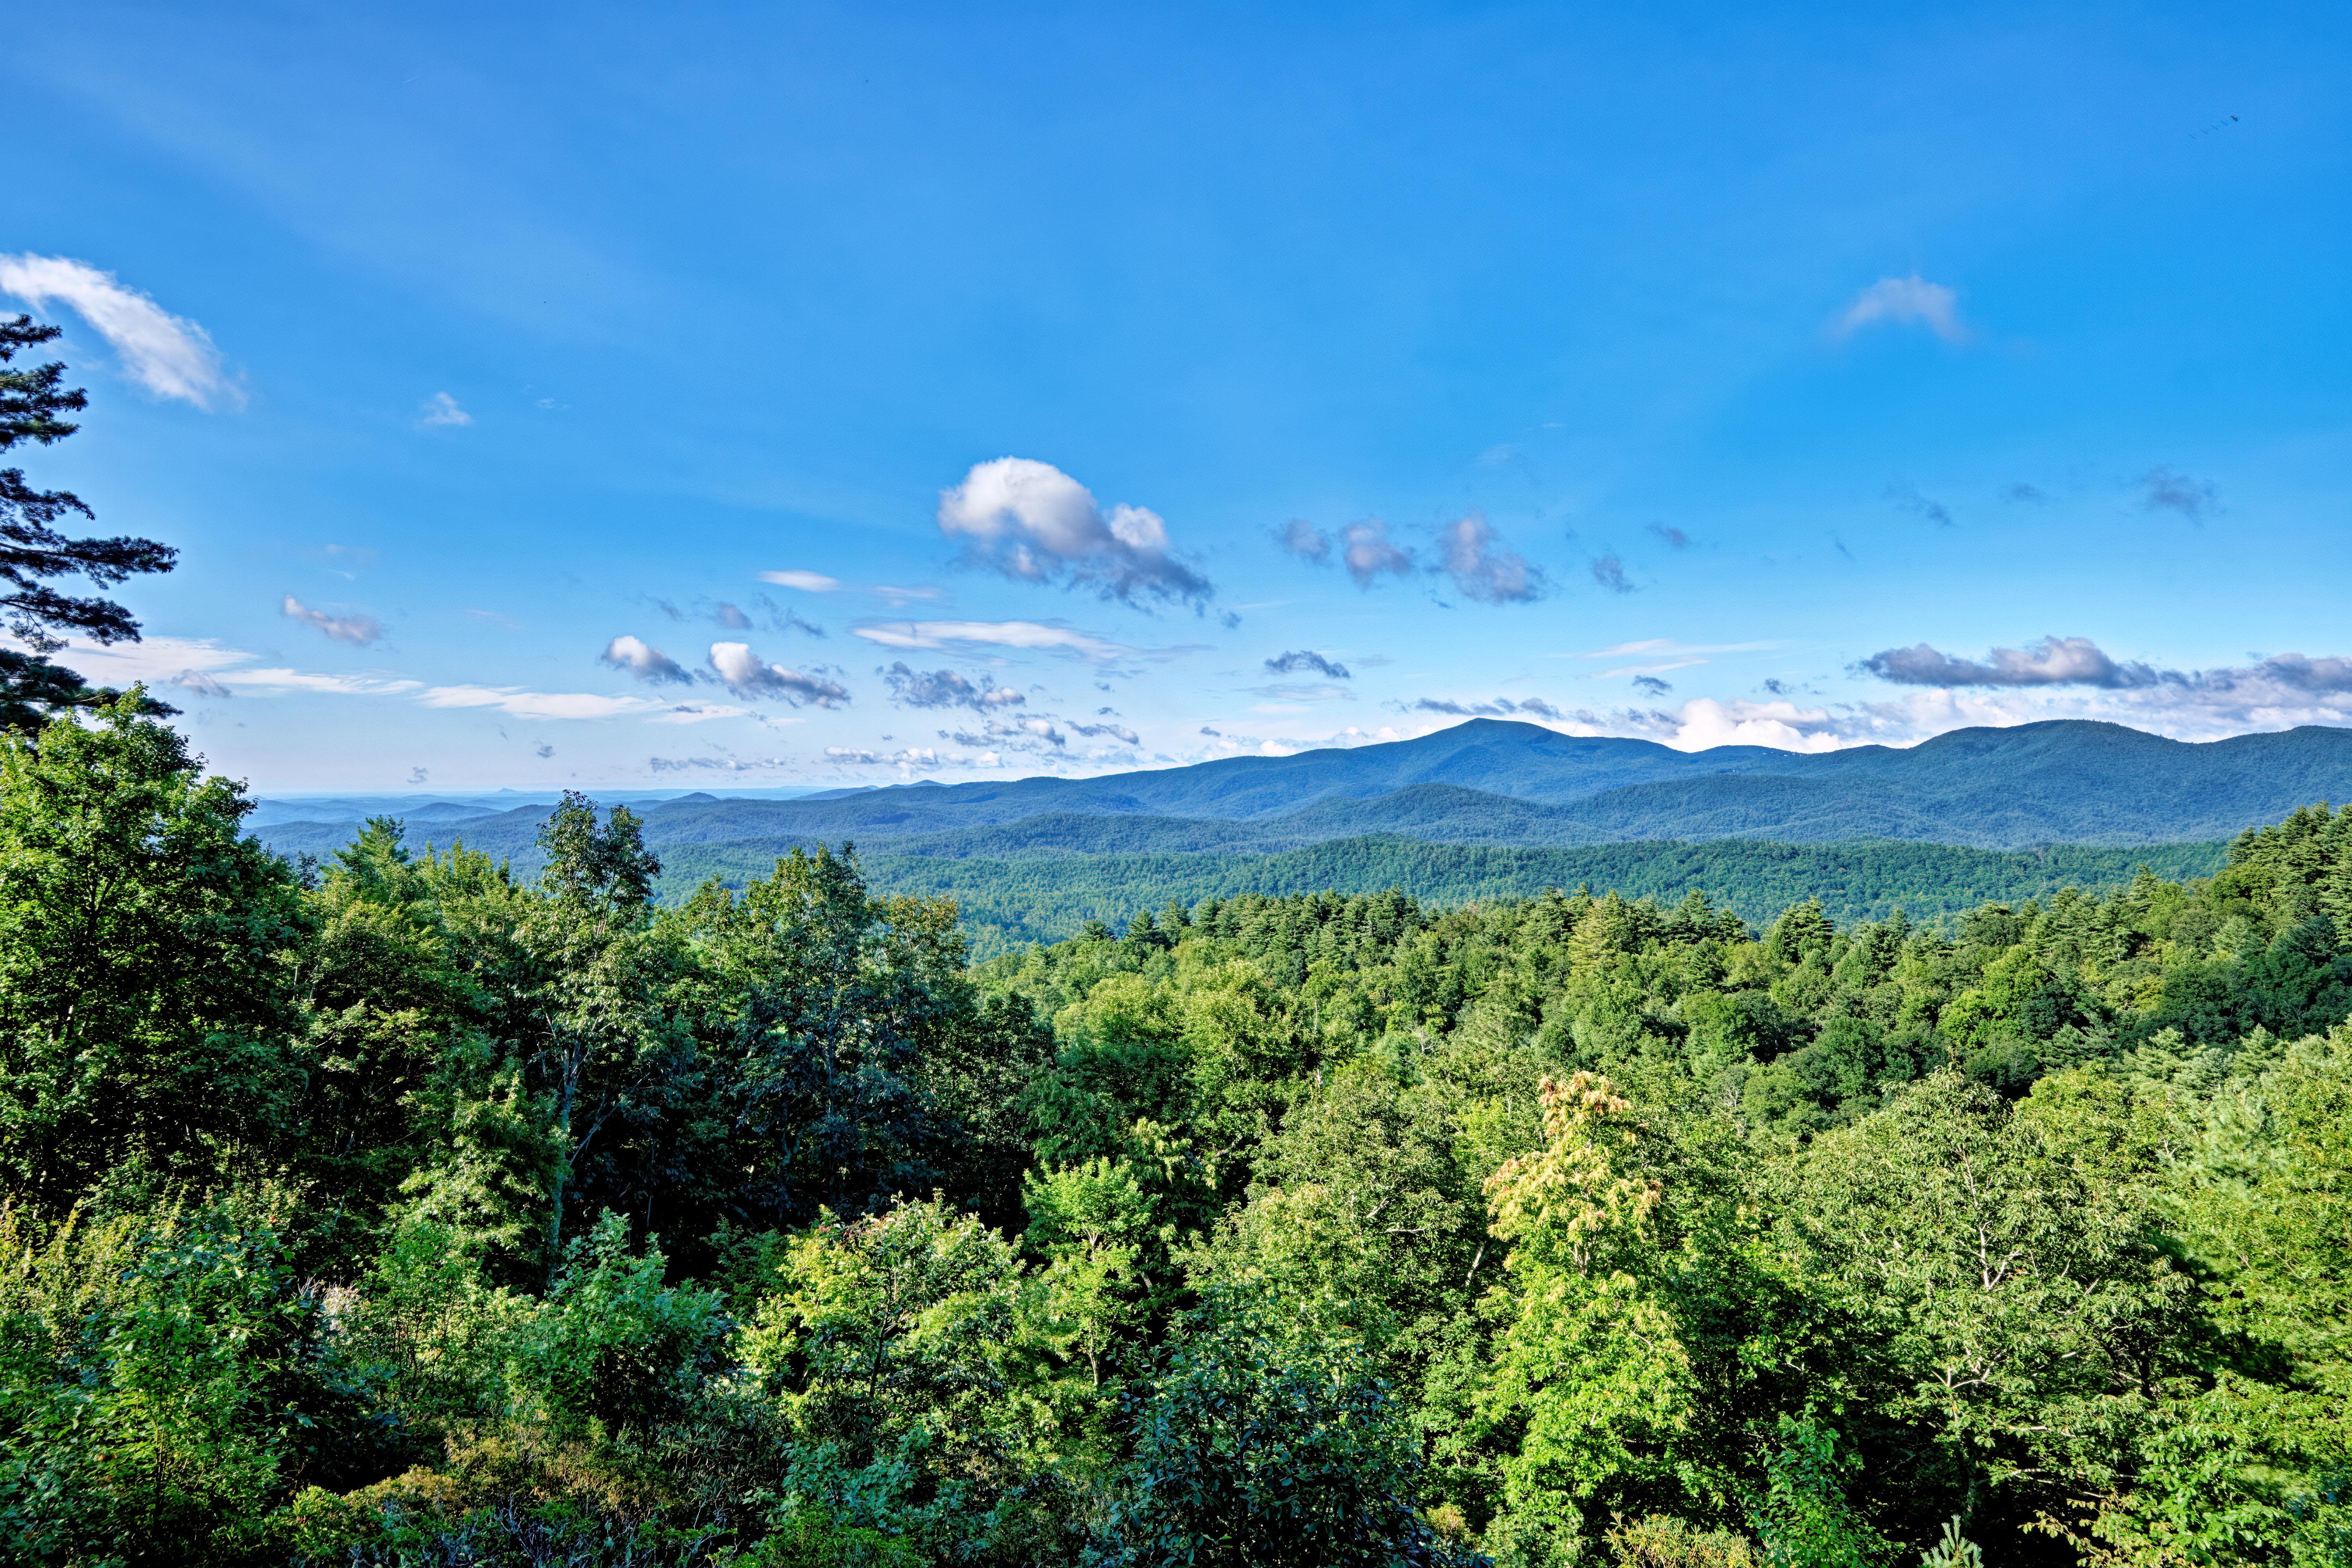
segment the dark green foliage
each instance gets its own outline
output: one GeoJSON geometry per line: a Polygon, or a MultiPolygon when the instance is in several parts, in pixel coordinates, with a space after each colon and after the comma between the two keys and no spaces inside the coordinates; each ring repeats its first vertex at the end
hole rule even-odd
{"type": "Polygon", "coordinates": [[[1176,1342],[1138,1418],[1134,1459],[1088,1563],[1097,1568],[1389,1568],[1455,1561],[1414,1507],[1420,1462],[1403,1412],[1363,1352],[1347,1343],[1319,1343],[1284,1333],[1249,1301],[1215,1298],[1176,1342]]]}
{"type": "Polygon", "coordinates": [[[287,866],[239,833],[246,803],[227,780],[203,778],[180,737],[121,700],[100,711],[97,727],[52,724],[37,748],[24,738],[0,736],[0,1168],[14,1193],[57,1202],[127,1163],[168,1173],[225,1154],[226,1142],[262,1158],[294,1121],[302,1089],[300,1061],[289,1036],[293,1013],[279,980],[286,956],[304,936],[310,917],[287,866]]]}

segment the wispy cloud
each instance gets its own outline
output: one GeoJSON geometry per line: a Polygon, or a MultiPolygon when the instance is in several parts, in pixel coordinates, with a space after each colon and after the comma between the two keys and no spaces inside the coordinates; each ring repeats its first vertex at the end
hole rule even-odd
{"type": "Polygon", "coordinates": [[[846,689],[822,672],[804,673],[761,659],[746,643],[719,642],[711,644],[707,659],[719,680],[738,695],[751,698],[772,698],[793,706],[812,705],[827,708],[845,706],[850,700],[846,689]]]}
{"type": "Polygon", "coordinates": [[[794,760],[787,757],[741,758],[728,756],[674,758],[654,756],[647,759],[647,767],[655,773],[677,772],[720,772],[730,773],[770,772],[796,766],[794,760]]]}
{"type": "Polygon", "coordinates": [[[1496,605],[1529,602],[1541,598],[1548,587],[1542,572],[1506,547],[1483,516],[1474,511],[1440,530],[1437,568],[1451,578],[1457,591],[1474,601],[1496,605]]]}
{"type": "Polygon", "coordinates": [[[462,684],[428,688],[418,698],[425,706],[441,709],[490,709],[514,717],[536,720],[597,720],[646,712],[661,705],[646,698],[582,693],[547,693],[509,687],[462,684]]]}
{"type": "Polygon", "coordinates": [[[695,677],[668,655],[631,634],[614,637],[600,657],[600,662],[626,671],[647,684],[691,684],[695,677]]]}
{"type": "Polygon", "coordinates": [[[1897,506],[1939,527],[1953,527],[1955,521],[1949,510],[1941,503],[1924,495],[1913,485],[1905,480],[1888,484],[1884,493],[1885,499],[1897,506]]]}
{"type": "Polygon", "coordinates": [[[1402,711],[1434,714],[1454,717],[1506,717],[1516,714],[1528,714],[1549,720],[1557,720],[1566,717],[1559,707],[1540,698],[1514,699],[1498,697],[1485,700],[1467,700],[1436,698],[1422,698],[1409,703],[1401,702],[1391,705],[1402,711]]]}
{"type": "Polygon", "coordinates": [[[421,407],[418,423],[423,427],[455,427],[470,426],[475,422],[472,415],[462,407],[451,395],[446,392],[436,392],[426,398],[421,407]]]}
{"type": "Polygon", "coordinates": [[[1927,281],[1916,273],[1901,278],[1886,277],[1863,289],[1838,319],[1832,333],[1842,340],[1877,325],[1922,325],[1947,342],[1958,343],[1968,341],[1969,333],[1958,316],[1956,293],[1951,288],[1927,281]]]}
{"type": "Polygon", "coordinates": [[[194,321],[172,315],[148,295],[121,284],[113,275],[72,258],[22,254],[0,257],[0,290],[43,310],[54,300],[68,306],[111,346],[131,378],[158,397],[180,400],[207,410],[243,404],[243,395],[226,374],[220,356],[205,331],[194,321]]]}
{"type": "Polygon", "coordinates": [[[1023,621],[987,622],[953,620],[870,622],[852,628],[856,637],[893,648],[929,651],[962,647],[994,647],[1055,653],[1106,665],[1137,654],[1141,650],[1099,638],[1060,624],[1023,621]]]}
{"type": "Polygon", "coordinates": [[[1305,519],[1292,518],[1277,536],[1284,549],[1290,553],[1312,563],[1322,564],[1329,560],[1332,547],[1329,537],[1305,519]]]}
{"type": "Polygon", "coordinates": [[[936,517],[942,534],[963,544],[967,561],[1019,580],[1058,584],[1118,600],[1159,599],[1204,604],[1214,592],[1208,579],[1173,557],[1164,520],[1148,509],[1122,503],[1104,509],[1087,488],[1051,464],[1009,456],[975,465],[960,483],[942,492],[936,517]]]}
{"type": "Polygon", "coordinates": [[[536,720],[595,720],[637,715],[657,722],[691,722],[705,719],[744,716],[747,710],[720,705],[671,704],[651,697],[540,692],[518,687],[465,683],[428,687],[415,679],[379,672],[337,674],[257,665],[257,655],[210,639],[152,637],[140,643],[103,647],[75,645],[61,658],[86,678],[110,685],[169,685],[201,694],[268,697],[307,695],[408,699],[435,709],[489,709],[513,717],[536,720]]]}
{"type": "Polygon", "coordinates": [[[1690,645],[1670,638],[1652,638],[1622,643],[1600,649],[1552,656],[1593,659],[1604,659],[1652,656],[1677,657],[1769,650],[1786,646],[1781,642],[1773,640],[1710,645],[1690,645]]]}
{"type": "Polygon", "coordinates": [[[1636,586],[1628,577],[1622,558],[1612,553],[1596,557],[1590,563],[1591,574],[1597,585],[1610,592],[1623,595],[1636,592],[1636,586]]]}
{"type": "Polygon", "coordinates": [[[966,708],[983,713],[1026,703],[1025,693],[1008,687],[991,687],[951,669],[917,670],[900,660],[877,672],[882,676],[895,703],[915,709],[966,708]]]}
{"type": "Polygon", "coordinates": [[[1350,679],[1350,672],[1345,665],[1330,659],[1313,650],[1299,649],[1287,651],[1265,660],[1264,667],[1268,672],[1277,674],[1292,674],[1303,670],[1313,670],[1333,679],[1350,679]]]}
{"type": "Polygon", "coordinates": [[[332,640],[362,646],[373,643],[383,636],[383,627],[373,616],[356,612],[338,615],[306,605],[291,594],[283,596],[280,613],[287,617],[311,627],[332,640]]]}
{"type": "Polygon", "coordinates": [[[1671,549],[1679,552],[1690,548],[1693,540],[1683,529],[1654,521],[1646,525],[1645,531],[1662,541],[1671,549]]]}
{"type": "Polygon", "coordinates": [[[2181,474],[2168,467],[2159,465],[2141,476],[2137,482],[2143,510],[2170,510],[2194,522],[2201,524],[2210,513],[2220,510],[2219,493],[2214,484],[2181,474]]]}
{"type": "Polygon", "coordinates": [[[820,594],[840,591],[845,585],[840,580],[825,574],[803,569],[782,569],[763,572],[757,574],[760,581],[803,592],[820,594]]]}

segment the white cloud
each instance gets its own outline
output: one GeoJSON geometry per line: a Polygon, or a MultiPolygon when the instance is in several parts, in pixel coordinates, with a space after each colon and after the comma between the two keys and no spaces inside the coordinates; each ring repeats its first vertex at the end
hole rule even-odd
{"type": "Polygon", "coordinates": [[[1204,602],[1214,592],[1205,577],[1173,559],[1163,519],[1150,510],[1121,503],[1105,510],[1085,486],[1048,463],[1010,457],[976,464],[961,483],[942,492],[936,517],[942,535],[963,542],[969,560],[1018,579],[1090,589],[1108,598],[1129,600],[1142,597],[1204,602]]]}
{"type": "Polygon", "coordinates": [[[1027,703],[1025,692],[1008,687],[991,687],[983,680],[975,682],[953,669],[918,670],[898,660],[886,669],[878,670],[891,692],[892,700],[903,706],[916,709],[966,708],[982,712],[1027,703]]]}
{"type": "Polygon", "coordinates": [[[116,351],[128,375],[156,396],[184,401],[203,409],[242,405],[243,395],[228,379],[208,334],[195,322],[169,314],[149,296],[122,284],[112,275],[69,258],[26,255],[0,256],[0,290],[43,310],[54,300],[71,308],[116,351]]]}
{"type": "Polygon", "coordinates": [[[840,580],[816,572],[798,569],[785,569],[758,573],[759,581],[810,593],[829,593],[840,590],[844,585],[840,580]]]}
{"type": "Polygon", "coordinates": [[[1674,718],[1672,733],[1658,737],[1668,746],[1688,752],[1725,745],[1752,745],[1801,752],[1827,752],[1873,737],[1857,733],[1856,722],[1825,709],[1806,709],[1787,701],[1757,702],[1701,698],[1685,702],[1674,718]]]}
{"type": "Polygon", "coordinates": [[[1105,664],[1139,653],[1137,649],[1093,637],[1064,626],[1026,621],[989,622],[937,620],[871,623],[853,628],[855,636],[886,647],[913,650],[935,650],[961,647],[994,647],[1063,654],[1105,664]]]}
{"type": "Polygon", "coordinates": [[[869,591],[896,608],[908,603],[937,601],[944,596],[942,590],[932,586],[899,586],[886,584],[875,584],[869,591]]]}
{"type": "Polygon", "coordinates": [[[614,637],[600,657],[600,661],[611,667],[625,669],[646,684],[690,684],[694,677],[663,651],[630,634],[614,637]]]}
{"type": "Polygon", "coordinates": [[[721,681],[740,696],[773,698],[793,706],[808,704],[829,708],[844,706],[850,700],[845,687],[820,673],[804,673],[762,660],[746,643],[720,642],[710,645],[707,659],[721,681]]]}
{"type": "Polygon", "coordinates": [[[203,695],[218,696],[233,691],[257,695],[299,692],[373,696],[403,694],[419,689],[421,682],[382,674],[328,674],[279,668],[252,668],[257,655],[221,644],[215,639],[151,636],[139,642],[100,646],[76,640],[58,658],[69,668],[96,683],[121,688],[142,683],[152,686],[171,685],[203,695]]]}
{"type": "Polygon", "coordinates": [[[1923,686],[2031,687],[2062,685],[2084,685],[2116,689],[2153,686],[2167,675],[2137,661],[2116,661],[2088,638],[2053,637],[2021,648],[1993,648],[1983,661],[1944,654],[1925,643],[1884,650],[1861,660],[1860,668],[1893,683],[1923,686]]]}
{"type": "Polygon", "coordinates": [[[446,392],[436,392],[425,400],[421,408],[418,423],[423,427],[465,426],[474,424],[474,416],[459,405],[454,397],[446,392]]]}
{"type": "Polygon", "coordinates": [[[1838,320],[1833,334],[1843,339],[1878,324],[1922,325],[1948,342],[1965,342],[1969,333],[1958,318],[1956,291],[1947,287],[1930,282],[1915,273],[1904,278],[1884,278],[1863,289],[1838,320]]]}
{"type": "Polygon", "coordinates": [[[377,641],[383,636],[383,626],[373,616],[356,612],[340,616],[305,605],[290,593],[282,599],[281,615],[310,626],[333,640],[362,646],[377,641]]]}
{"type": "Polygon", "coordinates": [[[1439,536],[1440,567],[1465,597],[1486,604],[1523,603],[1540,598],[1548,588],[1542,573],[1518,554],[1502,546],[1496,534],[1482,515],[1472,511],[1442,530],[1439,536]]]}
{"type": "Polygon", "coordinates": [[[594,720],[644,713],[661,708],[663,704],[647,698],[583,693],[543,693],[509,687],[469,685],[437,686],[425,690],[419,700],[426,706],[436,708],[489,708],[514,717],[542,720],[594,720]]]}
{"type": "Polygon", "coordinates": [[[1786,645],[1778,641],[1758,641],[1715,645],[1687,645],[1667,638],[1653,638],[1618,644],[1602,649],[1549,655],[1553,658],[1575,658],[1595,659],[1657,655],[1675,657],[1720,653],[1771,650],[1786,645]]]}
{"type": "MultiPolygon", "coordinates": [[[[673,725],[685,725],[726,719],[752,716],[751,710],[722,703],[688,702],[677,704],[647,715],[647,722],[673,725]]],[[[796,720],[786,720],[782,722],[796,722],[796,720]]]]}

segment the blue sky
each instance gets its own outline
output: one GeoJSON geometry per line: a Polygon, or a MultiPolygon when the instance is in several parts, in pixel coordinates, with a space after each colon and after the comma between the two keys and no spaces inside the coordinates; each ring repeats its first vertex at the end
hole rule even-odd
{"type": "Polygon", "coordinates": [[[2352,437],[2343,345],[2352,339],[2352,17],[2339,7],[1647,7],[1636,17],[1555,6],[1140,7],[130,7],[90,3],[16,24],[0,78],[43,155],[14,168],[0,235],[0,302],[64,324],[63,353],[93,399],[82,435],[26,460],[33,479],[79,489],[104,526],[179,544],[179,571],[125,589],[148,640],[75,658],[91,676],[154,680],[215,765],[268,790],[776,784],[1093,771],[1419,733],[1479,711],[1683,745],[1906,743],[1960,724],[2097,716],[2190,739],[2352,718],[2352,437]]]}

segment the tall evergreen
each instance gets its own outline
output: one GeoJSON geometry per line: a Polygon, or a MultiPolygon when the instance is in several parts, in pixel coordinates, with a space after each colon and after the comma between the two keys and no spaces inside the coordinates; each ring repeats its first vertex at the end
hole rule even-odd
{"type": "MultiPolygon", "coordinates": [[[[75,538],[57,526],[76,515],[95,521],[91,508],[69,490],[36,489],[19,467],[0,468],[0,619],[25,648],[0,648],[0,728],[27,732],[63,710],[97,708],[120,695],[94,686],[50,658],[75,634],[103,645],[140,640],[140,625],[122,605],[100,595],[60,593],[50,580],[78,576],[100,589],[116,586],[133,575],[168,572],[175,563],[176,550],[154,541],[129,536],[75,538]]],[[[17,352],[52,342],[62,329],[22,316],[0,322],[0,455],[26,443],[47,446],[75,433],[79,426],[65,417],[87,406],[86,392],[64,386],[62,362],[13,369],[17,352]]],[[[158,716],[173,710],[150,698],[143,710],[158,716]]]]}

